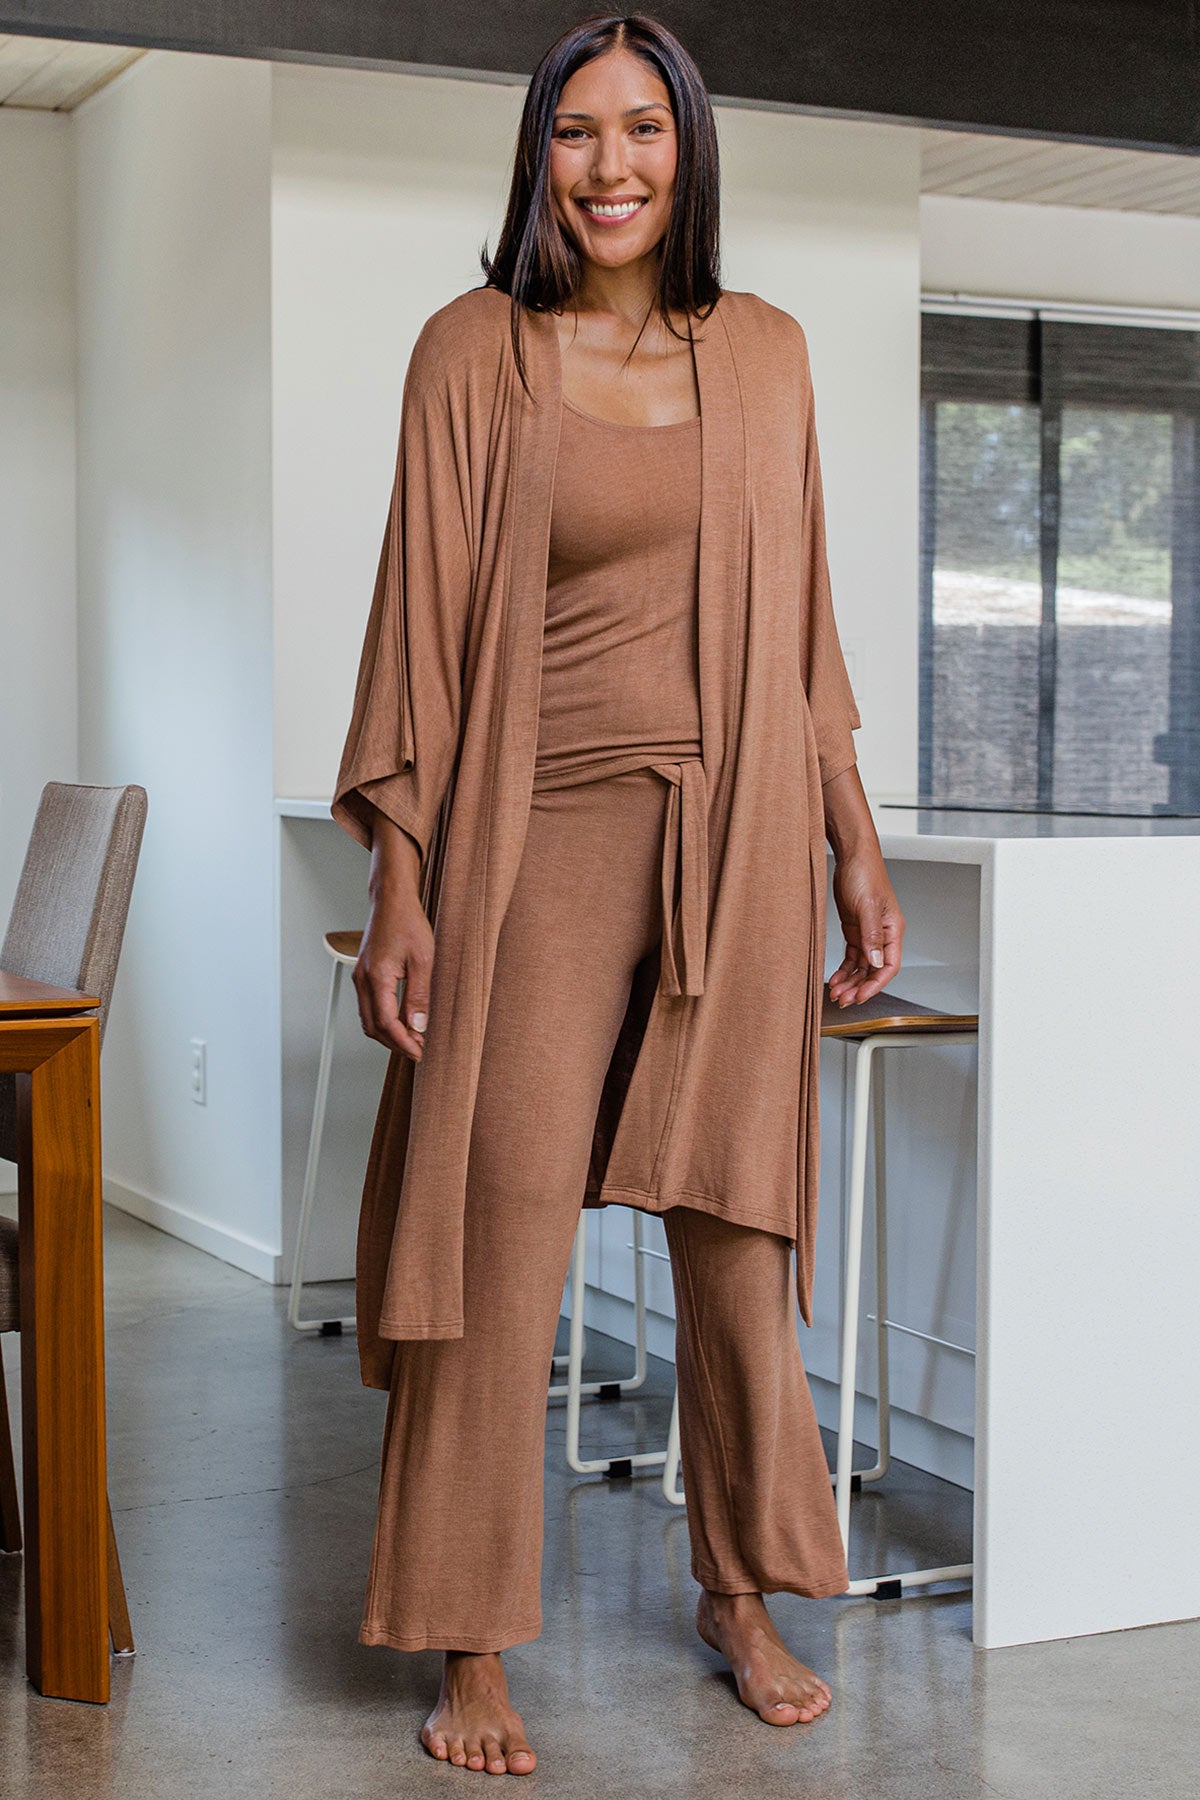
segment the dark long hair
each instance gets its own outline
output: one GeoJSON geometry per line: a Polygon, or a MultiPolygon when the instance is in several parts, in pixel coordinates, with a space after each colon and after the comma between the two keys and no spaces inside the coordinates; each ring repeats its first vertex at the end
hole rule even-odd
{"type": "Polygon", "coordinates": [[[567,31],[545,52],[530,81],[520,123],[506,215],[494,257],[488,258],[486,240],[480,254],[487,287],[499,289],[512,298],[511,335],[517,369],[528,392],[519,331],[521,307],[540,312],[561,309],[578,292],[583,258],[553,216],[548,170],[554,118],[564,84],[577,69],[612,49],[627,48],[654,69],[668,89],[678,137],[678,158],[672,209],[661,247],[656,305],[665,327],[679,338],[668,313],[671,308],[685,311],[689,319],[715,304],[721,293],[719,262],[719,169],[716,125],[708,95],[696,64],[672,32],[648,14],[591,15],[567,31]]]}

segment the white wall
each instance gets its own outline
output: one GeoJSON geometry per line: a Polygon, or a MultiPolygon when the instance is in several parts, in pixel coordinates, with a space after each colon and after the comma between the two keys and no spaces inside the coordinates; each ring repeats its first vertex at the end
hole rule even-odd
{"type": "Polygon", "coordinates": [[[72,133],[69,119],[60,115],[0,109],[0,937],[7,919],[37,801],[44,781],[77,779],[75,604],[75,357],[72,133]]]}
{"type": "Polygon", "coordinates": [[[978,295],[1200,309],[1200,218],[1006,202],[929,194],[920,201],[921,281],[926,291],[964,291],[978,295]]]}
{"type": "Polygon", "coordinates": [[[482,282],[477,250],[485,235],[495,248],[523,90],[505,85],[383,73],[278,65],[273,69],[272,313],[275,498],[276,780],[279,794],[327,798],[336,777],[394,470],[401,392],[410,349],[426,317],[455,295],[482,282]],[[469,129],[447,129],[452,120],[469,120],[469,129]]]}
{"type": "Polygon", "coordinates": [[[901,127],[728,107],[718,109],[722,170],[723,260],[726,286],[753,290],[798,316],[809,337],[825,497],[831,582],[840,636],[864,724],[855,737],[862,780],[875,798],[909,798],[916,785],[918,762],[919,291],[919,132],[901,127]]]}
{"type": "Polygon", "coordinates": [[[83,779],[145,784],[150,813],[105,1051],[105,1163],[117,1198],[146,1217],[271,1277],[278,1243],[278,1015],[271,772],[272,688],[270,494],[270,68],[250,61],[157,54],[143,59],[74,114],[78,193],[80,770],[83,779]],[[189,1039],[207,1042],[208,1105],[191,1100],[189,1039]]]}
{"type": "MultiPolygon", "coordinates": [[[[75,397],[73,191],[72,141],[69,120],[59,115],[0,109],[0,936],[2,940],[40,792],[46,780],[77,780],[75,596],[75,397]]],[[[15,1167],[0,1160],[0,1191],[15,1191],[15,1167]]]]}

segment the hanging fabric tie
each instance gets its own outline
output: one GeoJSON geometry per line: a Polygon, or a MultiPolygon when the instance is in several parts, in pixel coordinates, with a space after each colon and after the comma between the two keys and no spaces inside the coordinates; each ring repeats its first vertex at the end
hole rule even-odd
{"type": "Polygon", "coordinates": [[[650,764],[670,785],[666,808],[661,875],[663,926],[660,992],[670,995],[703,993],[708,907],[707,790],[702,760],[694,759],[650,764]],[[674,898],[677,870],[680,876],[680,901],[676,908],[674,898]],[[677,940],[681,951],[677,959],[677,940]]]}

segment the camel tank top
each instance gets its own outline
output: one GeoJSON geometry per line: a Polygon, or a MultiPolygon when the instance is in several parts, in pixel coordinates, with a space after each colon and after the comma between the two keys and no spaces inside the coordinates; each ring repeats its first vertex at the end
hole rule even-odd
{"type": "Polygon", "coordinates": [[[540,787],[657,762],[701,756],[698,668],[698,583],[701,477],[701,422],[699,417],[660,427],[606,422],[564,401],[552,507],[535,780],[540,787]]]}

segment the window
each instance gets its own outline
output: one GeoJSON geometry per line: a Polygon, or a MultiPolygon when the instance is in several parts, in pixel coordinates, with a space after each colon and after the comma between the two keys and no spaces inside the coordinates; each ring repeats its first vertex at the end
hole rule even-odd
{"type": "Polygon", "coordinates": [[[929,311],[922,325],[920,801],[925,804],[1087,813],[1200,815],[1200,332],[1155,326],[1065,323],[1040,317],[1004,318],[929,311]]]}

